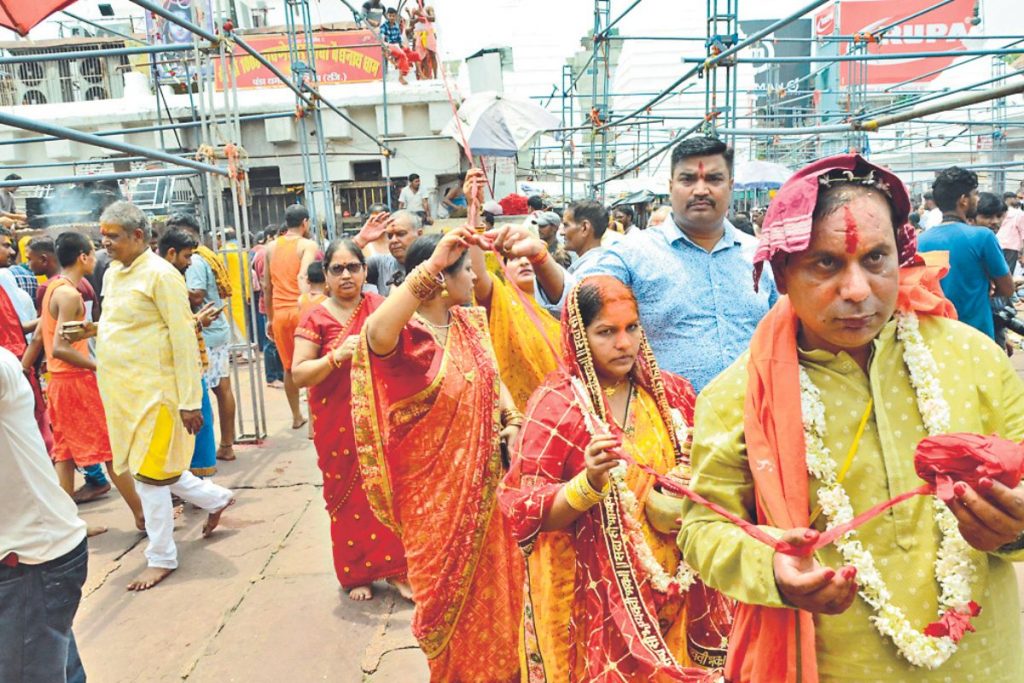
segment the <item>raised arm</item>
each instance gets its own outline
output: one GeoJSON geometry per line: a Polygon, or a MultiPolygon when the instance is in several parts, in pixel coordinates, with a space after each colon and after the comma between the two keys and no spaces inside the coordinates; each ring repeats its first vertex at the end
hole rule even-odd
{"type": "Polygon", "coordinates": [[[384,356],[393,352],[397,345],[402,331],[422,302],[413,294],[410,283],[416,270],[423,268],[430,277],[436,279],[440,277],[444,269],[449,267],[459,259],[474,237],[474,233],[464,226],[450,232],[441,239],[430,258],[407,276],[402,285],[394,289],[381,306],[369,316],[364,326],[367,336],[370,350],[377,355],[384,356]]]}
{"type": "Polygon", "coordinates": [[[474,286],[474,292],[477,304],[485,307],[489,313],[491,298],[493,291],[493,282],[492,277],[487,268],[485,254],[481,248],[474,243],[469,249],[469,255],[472,267],[477,279],[474,286]]]}
{"type": "Polygon", "coordinates": [[[538,283],[550,301],[557,302],[561,300],[565,288],[566,274],[563,268],[550,257],[545,242],[535,237],[523,226],[513,226],[498,232],[495,241],[495,248],[510,258],[527,257],[533,266],[538,283]]]}

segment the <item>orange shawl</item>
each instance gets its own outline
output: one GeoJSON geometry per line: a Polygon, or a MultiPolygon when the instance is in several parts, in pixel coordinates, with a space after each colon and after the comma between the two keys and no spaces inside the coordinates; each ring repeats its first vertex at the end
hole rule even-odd
{"type": "MultiPolygon", "coordinates": [[[[799,320],[788,297],[782,297],[758,326],[751,340],[744,424],[748,462],[768,462],[772,466],[751,468],[756,494],[757,522],[783,529],[809,527],[809,493],[801,410],[797,340],[799,320]]],[[[801,610],[773,608],[741,604],[736,609],[726,669],[727,679],[736,683],[817,683],[814,615],[801,610]]],[[[900,269],[899,310],[955,318],[955,310],[939,288],[939,280],[948,270],[948,261],[942,253],[937,259],[930,255],[927,263],[900,269]]]]}

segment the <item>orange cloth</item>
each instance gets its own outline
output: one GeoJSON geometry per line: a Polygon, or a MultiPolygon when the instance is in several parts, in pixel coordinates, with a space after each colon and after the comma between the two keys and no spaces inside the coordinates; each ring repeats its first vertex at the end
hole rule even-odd
{"type": "Polygon", "coordinates": [[[273,339],[283,366],[286,371],[291,372],[295,346],[294,337],[300,318],[300,313],[297,306],[289,309],[275,309],[274,319],[272,327],[273,339]]]}
{"type": "MultiPolygon", "coordinates": [[[[70,286],[80,298],[76,288],[65,277],[57,277],[52,279],[46,290],[41,304],[40,321],[39,325],[46,357],[48,370],[51,375],[67,372],[79,373],[83,370],[65,361],[53,357],[54,340],[58,318],[50,313],[50,304],[54,292],[64,286],[70,286]]],[[[87,340],[83,339],[70,345],[78,352],[88,357],[90,353],[87,340]]],[[[77,320],[84,320],[84,305],[83,314],[77,320]]]]}
{"type": "MultiPolygon", "coordinates": [[[[749,377],[744,414],[744,430],[748,461],[770,464],[751,468],[756,494],[758,523],[786,529],[809,527],[809,488],[801,408],[797,338],[800,322],[789,299],[784,295],[759,324],[751,340],[748,368],[749,377]]],[[[813,615],[802,610],[780,609],[740,603],[737,607],[730,642],[726,674],[728,680],[738,683],[815,683],[818,679],[813,615]]],[[[937,265],[915,265],[900,269],[899,303],[903,310],[946,316],[953,309],[941,292],[938,281],[945,271],[937,265]]]]}
{"type": "Polygon", "coordinates": [[[517,645],[522,605],[523,564],[506,517],[497,508],[497,489],[503,472],[498,441],[498,376],[483,309],[452,307],[447,343],[441,347],[426,327],[415,320],[404,327],[396,351],[384,358],[369,352],[365,328],[352,363],[352,416],[364,490],[376,517],[399,535],[405,547],[409,582],[416,598],[412,630],[429,661],[432,682],[511,683],[520,679],[517,645]]]}
{"type": "Polygon", "coordinates": [[[299,280],[301,260],[297,247],[301,237],[285,235],[275,241],[270,264],[270,277],[272,285],[272,304],[276,319],[276,314],[287,309],[297,309],[301,291],[299,285],[299,280]]]}
{"type": "MultiPolygon", "coordinates": [[[[52,456],[55,462],[71,460],[80,468],[113,460],[101,398],[93,371],[77,367],[53,356],[54,341],[57,319],[50,311],[50,303],[54,293],[63,287],[69,287],[80,297],[76,289],[65,277],[52,279],[43,298],[40,319],[40,329],[51,379],[47,387],[50,420],[54,438],[52,456]]],[[[73,348],[84,355],[89,356],[88,341],[83,339],[72,344],[73,348]]],[[[84,307],[83,315],[77,319],[84,320],[84,307]]]]}
{"type": "Polygon", "coordinates": [[[73,460],[76,466],[82,467],[111,461],[113,457],[106,426],[106,418],[98,388],[95,373],[89,370],[79,369],[77,373],[65,372],[52,375],[47,388],[49,403],[49,415],[54,437],[54,445],[52,456],[55,462],[73,460]]]}

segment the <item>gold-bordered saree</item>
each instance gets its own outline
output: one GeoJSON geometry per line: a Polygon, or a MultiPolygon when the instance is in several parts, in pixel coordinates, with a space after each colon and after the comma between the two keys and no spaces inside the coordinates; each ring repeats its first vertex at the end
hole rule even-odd
{"type": "Polygon", "coordinates": [[[429,661],[432,681],[495,683],[518,680],[517,633],[522,606],[522,560],[506,521],[497,508],[496,491],[503,474],[499,446],[499,380],[483,309],[452,307],[447,342],[441,347],[426,326],[415,320],[406,325],[395,351],[384,358],[371,353],[364,333],[352,363],[352,407],[357,449],[367,497],[378,519],[400,535],[406,550],[409,582],[416,598],[413,632],[429,661]]]}

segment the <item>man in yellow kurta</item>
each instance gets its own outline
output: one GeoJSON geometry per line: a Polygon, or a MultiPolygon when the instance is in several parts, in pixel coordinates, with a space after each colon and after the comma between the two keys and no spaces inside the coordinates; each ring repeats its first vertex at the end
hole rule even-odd
{"type": "MultiPolygon", "coordinates": [[[[807,451],[823,453],[803,419],[817,413],[807,382],[818,390],[824,414],[822,437],[855,515],[920,484],[913,463],[916,444],[929,433],[925,426],[945,422],[944,431],[995,434],[1018,441],[1024,438],[1024,386],[999,348],[981,334],[945,316],[948,300],[909,285],[927,269],[916,260],[913,234],[903,230],[910,203],[900,180],[852,154],[818,161],[783,187],[768,213],[756,262],[771,261],[780,291],[788,294],[762,322],[748,351],[702,391],[697,403],[692,457],[695,491],[794,545],[812,543],[829,524],[830,512],[820,510],[822,482],[808,471],[807,451]],[[935,359],[934,374],[949,412],[922,410],[908,370],[917,350],[935,359]],[[897,332],[897,316],[916,310],[923,345],[897,332]]],[[[944,511],[930,495],[911,498],[852,532],[869,554],[888,593],[888,605],[902,611],[906,621],[894,629],[907,638],[884,634],[877,607],[864,599],[873,578],[861,560],[829,544],[807,557],[790,557],[754,540],[709,510],[687,503],[679,541],[685,557],[707,583],[742,602],[731,637],[727,679],[737,682],[892,681],[1024,681],[1018,596],[1012,561],[1024,559],[1019,535],[1024,531],[1024,490],[982,480],[977,491],[960,482],[949,508],[955,518],[947,535],[936,525],[944,511]],[[959,643],[920,634],[943,613],[936,561],[941,539],[960,535],[968,594],[983,610],[959,643]]]]}
{"type": "Polygon", "coordinates": [[[194,322],[184,281],[174,267],[148,249],[149,227],[145,213],[129,202],[117,202],[106,209],[100,219],[104,244],[113,260],[105,275],[102,323],[91,326],[97,335],[97,380],[104,405],[116,472],[131,471],[143,506],[149,544],[146,552],[149,568],[129,585],[129,590],[147,590],[177,568],[177,555],[173,537],[172,492],[210,513],[203,534],[208,535],[218,523],[221,512],[233,501],[231,491],[193,476],[188,470],[194,447],[194,435],[202,427],[200,369],[194,322]]]}

